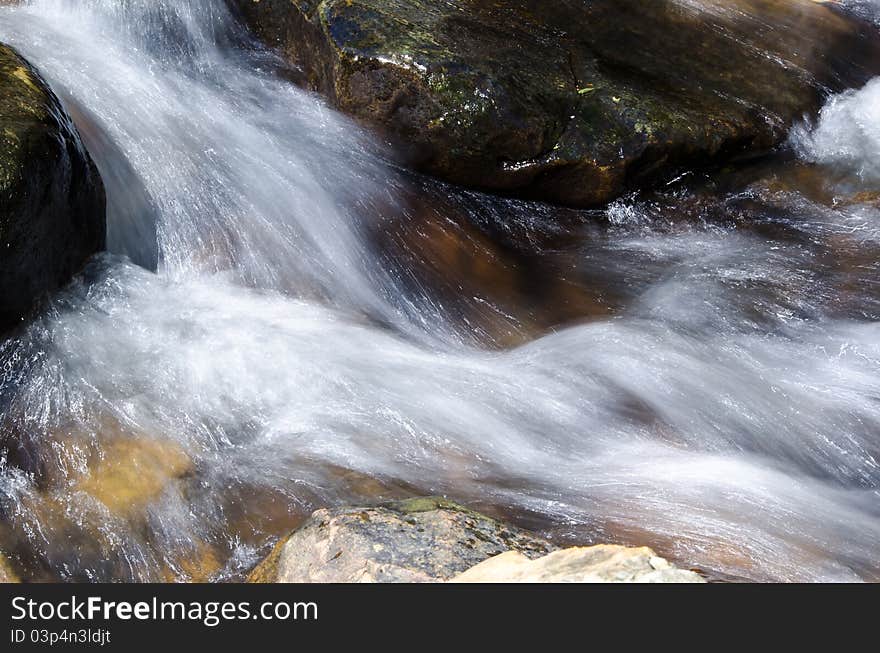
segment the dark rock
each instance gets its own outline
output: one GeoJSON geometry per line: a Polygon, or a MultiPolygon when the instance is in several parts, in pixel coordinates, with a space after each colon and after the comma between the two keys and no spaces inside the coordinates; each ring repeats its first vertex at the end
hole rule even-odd
{"type": "Polygon", "coordinates": [[[105,194],[98,172],[82,144],[76,129],[57,98],[35,70],[11,48],[0,44],[0,251],[0,330],[8,328],[24,317],[41,297],[65,284],[90,256],[105,246],[105,194]]]}
{"type": "Polygon", "coordinates": [[[781,142],[793,120],[818,109],[824,93],[862,82],[880,70],[880,49],[875,28],[809,0],[506,0],[229,0],[261,39],[279,48],[309,87],[325,94],[336,107],[383,131],[405,149],[409,162],[420,169],[465,185],[525,194],[575,206],[602,204],[629,189],[668,176],[678,169],[764,152],[781,142]]]}

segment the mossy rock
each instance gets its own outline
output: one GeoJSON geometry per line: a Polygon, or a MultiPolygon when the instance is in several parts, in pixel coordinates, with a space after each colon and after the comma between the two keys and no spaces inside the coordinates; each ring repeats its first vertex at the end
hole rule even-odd
{"type": "Polygon", "coordinates": [[[250,574],[249,583],[323,582],[362,583],[433,582],[448,580],[486,559],[506,551],[517,551],[528,557],[541,557],[557,548],[543,538],[501,523],[446,499],[430,497],[383,504],[378,506],[319,510],[296,531],[278,544],[265,560],[250,574]]]}
{"type": "Polygon", "coordinates": [[[506,0],[229,0],[256,34],[283,53],[307,86],[326,95],[337,108],[379,129],[401,146],[412,166],[457,183],[527,195],[575,206],[600,205],[631,188],[660,180],[681,169],[765,152],[783,140],[792,121],[818,110],[826,93],[860,83],[880,71],[880,51],[876,29],[813,0],[700,0],[686,3],[673,0],[506,0]]]}
{"type": "Polygon", "coordinates": [[[105,193],[97,169],[83,146],[75,127],[59,101],[34,68],[12,49],[0,43],[0,252],[0,332],[19,322],[43,296],[65,284],[92,254],[103,249],[105,242],[105,193]]]}

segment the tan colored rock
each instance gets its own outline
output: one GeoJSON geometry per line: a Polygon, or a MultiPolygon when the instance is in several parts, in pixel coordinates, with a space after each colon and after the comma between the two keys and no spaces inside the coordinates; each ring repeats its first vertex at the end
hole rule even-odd
{"type": "Polygon", "coordinates": [[[42,573],[33,563],[45,561],[46,568],[63,569],[64,576],[42,575],[38,580],[86,582],[98,578],[105,579],[163,581],[205,581],[213,577],[223,566],[224,553],[207,541],[165,542],[154,559],[133,560],[128,554],[134,546],[154,546],[151,516],[166,498],[183,495],[195,471],[194,463],[180,443],[171,439],[152,436],[105,419],[98,429],[72,427],[40,438],[41,449],[34,449],[35,473],[39,479],[34,490],[20,496],[17,527],[10,536],[13,547],[30,548],[35,544],[27,537],[30,529],[39,528],[37,545],[39,559],[24,563],[29,573],[42,573]]]}
{"type": "Polygon", "coordinates": [[[101,502],[114,515],[124,518],[129,518],[139,515],[148,504],[158,499],[170,483],[192,472],[192,461],[180,445],[168,440],[136,438],[107,441],[99,457],[89,464],[89,474],[74,485],[74,491],[81,491],[101,502]]]}
{"type": "Polygon", "coordinates": [[[1,552],[0,554],[0,584],[20,583],[21,582],[17,575],[13,570],[9,561],[1,552]]]}
{"type": "Polygon", "coordinates": [[[451,580],[454,583],[702,583],[707,582],[694,572],[678,569],[646,547],[634,548],[615,545],[598,545],[590,547],[578,547],[557,551],[535,560],[530,559],[515,551],[506,552],[483,562],[451,580]]]}
{"type": "Polygon", "coordinates": [[[167,583],[203,583],[210,582],[223,568],[223,557],[220,551],[209,543],[196,541],[191,543],[191,546],[168,552],[170,558],[161,574],[161,581],[167,583]]]}

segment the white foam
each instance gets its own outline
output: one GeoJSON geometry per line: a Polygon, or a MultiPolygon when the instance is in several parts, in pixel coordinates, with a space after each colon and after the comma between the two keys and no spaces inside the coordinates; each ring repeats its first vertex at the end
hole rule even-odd
{"type": "Polygon", "coordinates": [[[815,126],[799,126],[792,132],[792,142],[801,156],[808,161],[845,168],[854,171],[864,179],[872,181],[880,180],[880,79],[875,79],[859,90],[848,91],[831,98],[824,107],[815,126]]]}

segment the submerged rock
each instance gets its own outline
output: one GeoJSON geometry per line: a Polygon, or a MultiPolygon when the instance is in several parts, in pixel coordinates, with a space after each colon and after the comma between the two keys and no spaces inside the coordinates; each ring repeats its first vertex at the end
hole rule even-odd
{"type": "Polygon", "coordinates": [[[6,557],[0,552],[0,584],[20,583],[20,580],[12,568],[10,563],[6,557]]]}
{"type": "Polygon", "coordinates": [[[131,520],[137,518],[144,513],[147,506],[159,499],[169,486],[193,473],[193,463],[181,446],[174,441],[142,438],[112,439],[104,445],[99,454],[91,456],[85,476],[77,479],[71,487],[71,492],[81,492],[99,503],[114,517],[131,520]]]}
{"type": "Polygon", "coordinates": [[[337,108],[384,131],[404,147],[413,166],[460,184],[525,194],[579,207],[603,203],[631,188],[687,167],[765,151],[781,141],[792,121],[818,109],[824,92],[861,83],[880,71],[880,51],[876,29],[811,0],[558,0],[508,0],[230,0],[257,35],[281,50],[309,87],[326,95],[337,108]]]}
{"type": "Polygon", "coordinates": [[[450,579],[482,561],[505,551],[513,550],[528,556],[544,555],[556,548],[549,542],[442,499],[426,498],[393,503],[382,507],[319,510],[299,529],[278,545],[270,556],[253,571],[250,582],[304,583],[315,582],[367,583],[372,582],[436,582],[450,579]]]}
{"type": "Polygon", "coordinates": [[[41,296],[64,285],[90,256],[105,246],[105,195],[101,179],[74,126],[56,97],[34,69],[10,47],[0,45],[0,249],[0,329],[8,328],[23,317],[41,296]]]}
{"type": "Polygon", "coordinates": [[[704,579],[694,572],[678,569],[646,547],[634,548],[615,545],[599,545],[590,547],[577,547],[554,552],[534,561],[515,551],[506,552],[483,562],[453,579],[454,583],[683,583],[705,583],[704,579]]]}
{"type": "Polygon", "coordinates": [[[110,579],[128,581],[206,581],[221,569],[224,556],[203,532],[192,532],[188,538],[167,537],[160,525],[176,510],[186,510],[188,493],[196,479],[196,464],[182,444],[105,415],[84,424],[69,424],[47,433],[5,428],[0,423],[0,456],[19,474],[26,474],[32,485],[19,496],[14,510],[4,512],[5,506],[0,506],[0,549],[13,553],[22,563],[26,581],[90,581],[110,579]],[[21,449],[2,451],[5,439],[28,444],[21,449]]]}

